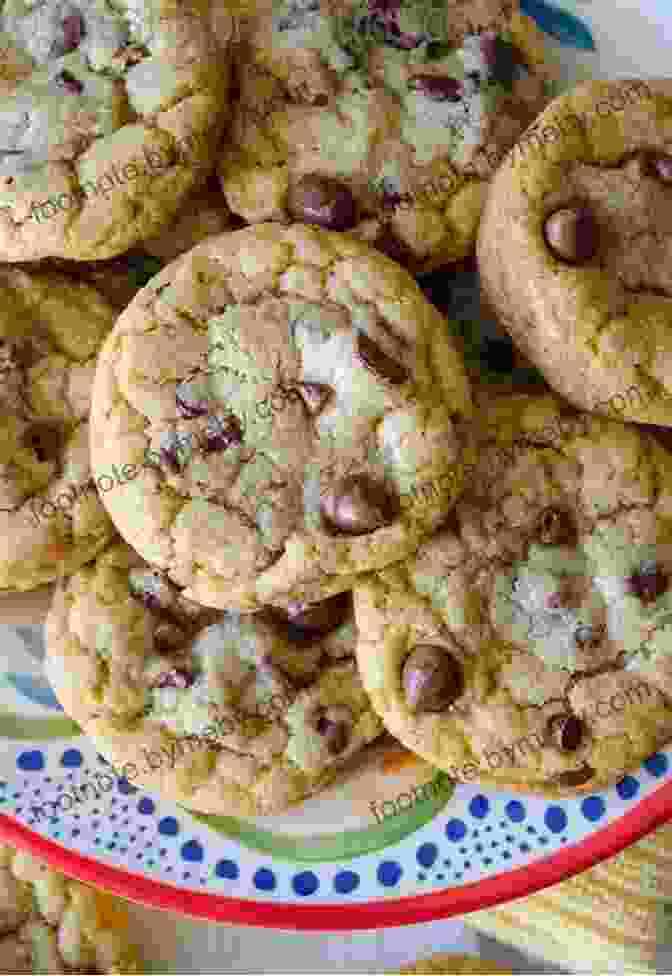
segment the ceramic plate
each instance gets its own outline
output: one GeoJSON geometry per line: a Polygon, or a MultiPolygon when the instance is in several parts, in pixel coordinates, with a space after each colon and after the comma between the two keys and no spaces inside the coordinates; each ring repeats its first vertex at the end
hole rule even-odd
{"type": "MultiPolygon", "coordinates": [[[[574,874],[615,853],[672,816],[672,750],[656,754],[611,790],[578,798],[548,801],[538,797],[482,789],[476,784],[457,785],[393,744],[382,743],[342,782],[285,816],[251,820],[198,816],[119,777],[60,709],[42,672],[44,596],[0,600],[3,675],[0,680],[0,834],[25,846],[66,872],[138,901],[212,919],[288,928],[349,929],[412,923],[474,910],[526,894],[574,874]]],[[[565,78],[665,75],[672,38],[672,13],[665,9],[666,1],[638,3],[562,0],[562,7],[542,0],[521,0],[522,7],[540,24],[564,67],[565,78]]],[[[471,352],[483,360],[483,368],[504,376],[513,362],[506,341],[489,322],[471,334],[471,352]]],[[[452,316],[466,323],[478,314],[474,276],[467,271],[451,286],[452,316]]]]}

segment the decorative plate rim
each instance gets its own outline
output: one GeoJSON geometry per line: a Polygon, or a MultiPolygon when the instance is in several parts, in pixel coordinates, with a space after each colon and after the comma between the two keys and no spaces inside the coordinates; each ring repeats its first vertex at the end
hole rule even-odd
{"type": "Polygon", "coordinates": [[[566,847],[549,857],[484,880],[427,894],[355,904],[344,902],[321,905],[298,905],[293,902],[268,902],[187,891],[162,881],[156,881],[95,860],[63,847],[5,815],[0,815],[0,839],[25,847],[53,867],[82,882],[88,882],[129,900],[148,906],[207,920],[262,927],[308,930],[350,930],[407,925],[466,914],[532,894],[590,868],[599,862],[614,856],[669,820],[672,809],[672,782],[667,782],[654,790],[630,811],[581,842],[566,847]]]}

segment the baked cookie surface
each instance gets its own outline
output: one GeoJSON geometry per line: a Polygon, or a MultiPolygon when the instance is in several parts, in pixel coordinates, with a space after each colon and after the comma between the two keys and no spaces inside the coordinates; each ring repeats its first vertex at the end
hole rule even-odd
{"type": "Polygon", "coordinates": [[[476,957],[450,953],[443,953],[431,957],[427,959],[416,962],[411,966],[402,968],[399,972],[403,974],[448,974],[452,975],[477,973],[486,974],[501,974],[505,976],[509,971],[503,969],[490,961],[476,957]]]}
{"type": "Polygon", "coordinates": [[[460,0],[430,3],[425,0],[362,0],[259,0],[254,4],[240,4],[240,52],[237,58],[240,90],[230,148],[225,147],[219,171],[230,208],[249,222],[293,219],[337,230],[350,230],[415,271],[427,270],[461,258],[472,250],[488,181],[503,156],[548,100],[548,75],[544,66],[541,37],[532,21],[519,12],[517,0],[460,0]]]}
{"type": "Polygon", "coordinates": [[[56,595],[46,624],[48,672],[61,703],[95,741],[98,748],[125,776],[192,808],[209,813],[250,815],[278,812],[326,786],[342,766],[382,732],[382,724],[371,708],[354,665],[355,635],[350,594],[342,594],[308,608],[295,604],[285,615],[271,610],[248,616],[209,610],[184,598],[166,577],[147,566],[124,544],[116,544],[71,579],[56,595]]]}
{"type": "Polygon", "coordinates": [[[128,467],[143,474],[102,498],[121,534],[146,560],[169,574],[190,599],[212,607],[250,611],[268,603],[284,607],[293,601],[313,602],[349,588],[355,573],[383,566],[409,554],[445,514],[461,488],[462,440],[455,422],[470,411],[469,383],[441,316],[424,298],[411,276],[384,256],[348,236],[307,227],[266,224],[207,240],[157,274],[120,316],[99,357],[92,406],[92,459],[99,476],[128,467]],[[419,477],[436,479],[443,487],[430,500],[408,495],[406,489],[419,477]]]}
{"type": "MultiPolygon", "coordinates": [[[[144,238],[154,236],[177,213],[182,202],[212,163],[215,146],[222,132],[228,97],[227,58],[223,50],[219,55],[210,31],[207,0],[126,0],[114,5],[106,0],[4,0],[0,5],[0,118],[3,124],[0,151],[0,260],[25,261],[54,256],[83,261],[116,256],[144,238]]],[[[223,32],[229,19],[222,13],[219,18],[223,32]]]]}
{"type": "Polygon", "coordinates": [[[84,973],[128,974],[141,972],[136,949],[128,941],[125,931],[127,920],[121,900],[65,877],[28,853],[0,842],[0,972],[16,974],[47,973],[51,974],[84,973]]]}
{"type": "Polygon", "coordinates": [[[467,473],[468,489],[445,524],[410,560],[357,581],[354,608],[359,632],[358,661],[364,684],[389,731],[415,752],[460,780],[475,779],[495,786],[556,794],[593,790],[613,783],[672,737],[672,457],[649,433],[602,418],[570,412],[554,397],[509,396],[491,400],[476,416],[482,435],[467,473]]]}
{"type": "Polygon", "coordinates": [[[520,349],[544,374],[549,384],[576,406],[617,419],[672,426],[672,273],[669,266],[672,226],[672,84],[668,81],[587,82],[556,99],[519,141],[495,176],[479,233],[478,252],[481,277],[487,295],[520,349]]]}
{"type": "Polygon", "coordinates": [[[0,268],[0,536],[0,588],[30,590],[74,570],[93,557],[110,540],[114,529],[90,479],[88,416],[96,353],[114,323],[114,311],[92,287],[56,272],[35,274],[7,266],[0,268]]]}

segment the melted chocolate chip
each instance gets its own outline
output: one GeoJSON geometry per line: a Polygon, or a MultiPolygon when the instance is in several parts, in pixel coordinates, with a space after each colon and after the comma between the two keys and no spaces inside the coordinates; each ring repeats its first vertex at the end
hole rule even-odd
{"type": "Polygon", "coordinates": [[[399,239],[387,224],[382,227],[373,243],[375,248],[397,263],[404,266],[409,264],[412,258],[411,252],[404,242],[399,239]]]}
{"type": "Polygon", "coordinates": [[[23,438],[25,445],[34,451],[38,461],[43,462],[56,461],[60,455],[63,447],[63,432],[60,425],[50,422],[32,424],[25,433],[23,438]]]}
{"type": "Polygon", "coordinates": [[[225,450],[231,447],[241,445],[243,441],[243,431],[238,418],[233,415],[210,415],[206,426],[205,439],[201,446],[206,453],[225,450]]]}
{"type": "Polygon", "coordinates": [[[287,611],[287,620],[289,625],[290,639],[299,641],[306,640],[315,640],[336,629],[348,619],[352,611],[352,601],[350,592],[345,592],[314,604],[291,603],[287,611]]]}
{"type": "Polygon", "coordinates": [[[580,625],[576,630],[574,636],[577,645],[583,649],[597,648],[601,643],[604,635],[603,628],[587,625],[580,625]]]}
{"type": "Polygon", "coordinates": [[[156,688],[169,688],[186,689],[192,686],[194,682],[194,678],[191,673],[181,668],[174,668],[159,675],[153,685],[156,688]]]}
{"type": "Polygon", "coordinates": [[[405,660],[401,674],[402,686],[407,704],[414,712],[439,712],[445,710],[459,698],[463,692],[464,686],[462,671],[459,663],[449,652],[438,646],[430,644],[419,644],[405,660]]]}
{"type": "Polygon", "coordinates": [[[76,49],[85,35],[85,27],[81,14],[75,13],[64,18],[62,22],[63,42],[62,48],[60,55],[66,54],[76,49]]]}
{"type": "Polygon", "coordinates": [[[554,507],[546,507],[539,516],[537,531],[538,537],[543,545],[557,545],[570,544],[576,540],[576,530],[568,511],[554,507]]]}
{"type": "Polygon", "coordinates": [[[315,727],[318,733],[324,737],[328,751],[333,755],[337,755],[345,750],[350,740],[353,719],[352,714],[346,706],[331,706],[319,710],[316,718],[315,727]]]}
{"type": "Polygon", "coordinates": [[[310,174],[301,178],[290,190],[288,204],[289,211],[297,220],[332,230],[343,231],[352,227],[357,223],[355,200],[348,187],[334,179],[316,174],[310,174]]]}
{"type": "Polygon", "coordinates": [[[463,94],[463,85],[455,78],[432,75],[416,75],[409,82],[409,88],[435,101],[444,101],[459,102],[463,94]]]}
{"type": "Polygon", "coordinates": [[[664,154],[656,154],[652,160],[652,168],[655,175],[660,181],[666,184],[672,184],[672,155],[664,154]]]}
{"type": "Polygon", "coordinates": [[[481,38],[481,50],[489,72],[491,79],[509,90],[520,75],[526,68],[520,49],[492,31],[487,31],[481,38]]]}
{"type": "Polygon", "coordinates": [[[551,718],[548,723],[548,733],[552,742],[563,752],[572,752],[579,748],[584,736],[584,725],[579,717],[569,714],[559,714],[551,718]]]}
{"type": "Polygon", "coordinates": [[[73,94],[78,95],[82,93],[85,85],[70,72],[66,70],[62,70],[55,78],[55,81],[58,86],[69,94],[73,94]]]}
{"type": "Polygon", "coordinates": [[[544,231],[547,244],[556,257],[568,263],[580,263],[590,260],[597,251],[599,239],[599,231],[597,223],[590,210],[585,205],[569,208],[563,208],[550,215],[545,222],[544,231]]]}
{"type": "Polygon", "coordinates": [[[339,533],[356,536],[368,533],[392,523],[398,515],[399,509],[398,501],[389,494],[382,483],[365,474],[347,476],[341,479],[334,486],[330,494],[323,499],[321,508],[323,516],[328,526],[339,533]]]}
{"type": "Polygon", "coordinates": [[[184,645],[187,639],[183,630],[169,621],[165,620],[158,623],[154,633],[154,641],[159,649],[174,650],[184,645]]]}
{"type": "Polygon", "coordinates": [[[576,787],[583,785],[591,780],[595,774],[595,770],[587,764],[584,764],[580,767],[573,770],[568,770],[557,775],[554,780],[559,786],[576,787]]]}
{"type": "Polygon", "coordinates": [[[653,603],[668,589],[669,581],[667,576],[655,562],[648,562],[642,564],[637,572],[627,578],[626,583],[629,591],[638,597],[643,604],[653,603]]]}
{"type": "Polygon", "coordinates": [[[207,385],[202,381],[192,379],[183,381],[177,386],[175,396],[178,410],[182,417],[193,418],[208,414],[210,407],[210,400],[207,394],[207,385]]]}
{"type": "Polygon", "coordinates": [[[158,572],[147,569],[134,569],[129,571],[128,578],[129,589],[132,595],[141,601],[146,608],[152,611],[167,611],[172,610],[179,592],[174,585],[158,572]]]}
{"type": "Polygon", "coordinates": [[[331,387],[320,383],[299,383],[298,390],[307,409],[311,415],[315,415],[319,414],[331,397],[333,392],[331,387]]]}
{"type": "Polygon", "coordinates": [[[364,365],[379,376],[395,385],[402,385],[408,378],[408,372],[406,368],[386,353],[363,332],[359,332],[357,338],[357,348],[358,354],[364,365]]]}

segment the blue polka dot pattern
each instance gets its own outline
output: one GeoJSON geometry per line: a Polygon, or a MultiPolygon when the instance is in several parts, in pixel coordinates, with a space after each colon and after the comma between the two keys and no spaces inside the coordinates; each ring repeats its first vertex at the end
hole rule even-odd
{"type": "Polygon", "coordinates": [[[525,809],[522,803],[517,800],[512,800],[506,804],[505,811],[510,820],[517,823],[521,822],[525,817],[525,809]]]}
{"type": "Polygon", "coordinates": [[[417,850],[416,858],[419,864],[423,867],[428,868],[432,866],[438,857],[438,848],[436,844],[430,843],[425,843],[417,850]]]}
{"type": "Polygon", "coordinates": [[[377,872],[377,877],[380,884],[386,887],[392,887],[397,885],[402,875],[402,869],[399,863],[395,861],[383,861],[379,866],[377,872]]]}
{"type": "Polygon", "coordinates": [[[333,885],[336,892],[340,894],[348,894],[357,889],[360,884],[360,879],[359,875],[351,871],[341,871],[335,876],[333,885]]]}
{"type": "Polygon", "coordinates": [[[68,749],[63,754],[61,758],[61,765],[65,767],[77,768],[81,766],[83,762],[83,757],[80,751],[76,749],[68,749]]]}
{"type": "Polygon", "coordinates": [[[275,875],[270,869],[264,868],[260,868],[254,873],[253,882],[255,887],[261,891],[270,891],[276,888],[277,883],[275,875]]]}
{"type": "Polygon", "coordinates": [[[453,818],[446,825],[445,832],[448,839],[454,842],[459,842],[466,834],[466,824],[461,820],[453,818]]]}
{"type": "Polygon", "coordinates": [[[239,876],[239,869],[235,861],[223,859],[223,860],[218,861],[215,867],[215,875],[219,878],[230,880],[236,880],[239,876]]]}
{"type": "Polygon", "coordinates": [[[620,798],[626,800],[635,796],[639,790],[639,783],[633,776],[626,776],[617,784],[616,789],[620,798]]]}
{"type": "Polygon", "coordinates": [[[586,819],[592,822],[599,820],[605,814],[605,804],[603,799],[599,796],[590,796],[582,801],[581,806],[581,812],[586,819]]]}
{"type": "Polygon", "coordinates": [[[159,833],[168,836],[175,836],[179,830],[179,826],[177,820],[173,817],[165,817],[160,820],[157,827],[159,833]]]}
{"type": "Polygon", "coordinates": [[[306,896],[314,894],[319,887],[319,881],[316,875],[311,871],[304,871],[294,876],[292,880],[292,887],[297,895],[306,896]]]}
{"type": "Polygon", "coordinates": [[[564,810],[558,806],[550,806],[547,810],[544,817],[544,821],[549,830],[555,833],[561,833],[565,828],[567,824],[567,816],[564,810]]]}
{"type": "Polygon", "coordinates": [[[588,796],[567,797],[550,804],[537,797],[522,798],[460,785],[447,807],[419,831],[411,831],[400,841],[361,856],[356,869],[336,869],[333,863],[313,861],[309,868],[284,857],[269,865],[274,850],[239,846],[236,835],[228,836],[226,828],[210,827],[210,818],[196,819],[164,798],[145,795],[126,779],[115,776],[113,768],[86,748],[27,749],[18,744],[10,759],[17,772],[11,783],[0,779],[0,802],[11,815],[22,816],[35,830],[95,857],[104,854],[125,869],[129,864],[147,876],[161,878],[183,890],[212,890],[213,894],[271,901],[275,898],[317,902],[325,898],[349,898],[352,905],[386,894],[392,898],[413,895],[420,885],[424,891],[468,884],[554,853],[567,844],[579,842],[661,785],[659,780],[671,771],[668,756],[661,752],[649,758],[638,773],[627,774],[612,790],[588,796]],[[84,793],[83,784],[95,778],[99,791],[84,793]],[[42,804],[48,816],[34,816],[42,804]],[[75,819],[88,828],[73,827],[75,819]],[[137,800],[127,798],[139,792],[137,800]]]}
{"type": "Polygon", "coordinates": [[[661,753],[657,753],[645,761],[644,766],[651,775],[657,778],[665,774],[669,767],[669,763],[667,757],[661,753]]]}

